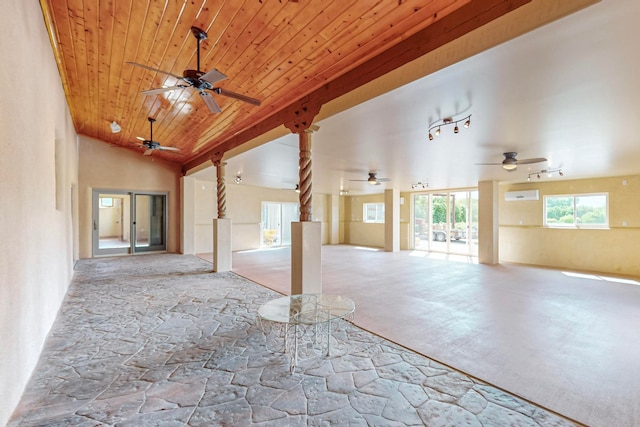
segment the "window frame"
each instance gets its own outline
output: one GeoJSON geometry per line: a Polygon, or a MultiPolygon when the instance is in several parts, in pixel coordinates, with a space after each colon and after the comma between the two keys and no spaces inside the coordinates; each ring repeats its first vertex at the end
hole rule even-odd
{"type": "Polygon", "coordinates": [[[375,224],[384,224],[385,220],[384,202],[364,202],[363,205],[363,223],[375,224]],[[375,220],[368,220],[368,207],[375,204],[376,216],[375,220]]]}
{"type": "Polygon", "coordinates": [[[585,193],[563,194],[552,194],[543,196],[543,223],[544,227],[559,229],[610,229],[609,202],[609,192],[599,192],[597,193],[585,193]],[[578,210],[577,199],[592,196],[605,196],[605,224],[583,224],[578,222],[578,210]],[[547,208],[547,200],[551,198],[573,198],[573,223],[548,223],[547,208]]]}

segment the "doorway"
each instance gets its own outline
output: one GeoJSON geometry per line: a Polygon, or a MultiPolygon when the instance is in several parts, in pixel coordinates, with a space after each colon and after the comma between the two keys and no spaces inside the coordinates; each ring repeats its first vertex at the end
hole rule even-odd
{"type": "Polygon", "coordinates": [[[118,255],[124,255],[150,251],[166,251],[167,211],[167,193],[143,193],[123,191],[99,190],[93,190],[93,216],[92,221],[93,233],[93,256],[118,255]]]}
{"type": "Polygon", "coordinates": [[[413,199],[414,249],[455,254],[477,256],[478,250],[478,194],[477,190],[414,194],[413,199]]]}
{"type": "Polygon", "coordinates": [[[291,222],[299,220],[299,205],[296,203],[262,202],[261,227],[261,247],[286,246],[291,245],[291,222]]]}

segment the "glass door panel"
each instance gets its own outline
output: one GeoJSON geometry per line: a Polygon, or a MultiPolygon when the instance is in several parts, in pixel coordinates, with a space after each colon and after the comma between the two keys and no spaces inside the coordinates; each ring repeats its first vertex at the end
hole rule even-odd
{"type": "Polygon", "coordinates": [[[93,251],[94,255],[117,255],[130,253],[131,242],[130,237],[131,232],[130,225],[131,198],[128,193],[108,192],[100,192],[94,191],[93,196],[93,217],[92,221],[93,235],[93,251]]]}
{"type": "Polygon", "coordinates": [[[469,203],[468,192],[455,192],[450,194],[449,226],[450,248],[450,253],[463,254],[469,254],[468,241],[467,237],[469,233],[468,206],[469,203]]]}
{"type": "Polygon", "coordinates": [[[135,252],[166,250],[165,229],[166,195],[140,194],[135,194],[135,220],[133,224],[135,232],[135,252]]]}
{"type": "Polygon", "coordinates": [[[430,239],[430,249],[436,251],[443,252],[447,252],[448,244],[448,223],[447,219],[448,209],[448,199],[447,194],[431,194],[431,221],[430,225],[431,231],[429,235],[430,239]]]}
{"type": "Polygon", "coordinates": [[[429,215],[430,211],[429,204],[429,194],[414,194],[414,235],[415,237],[414,248],[421,250],[429,250],[429,215]]]}
{"type": "Polygon", "coordinates": [[[282,228],[281,226],[282,245],[291,245],[291,223],[299,220],[299,213],[298,204],[294,203],[283,203],[282,206],[282,228]]]}
{"type": "Polygon", "coordinates": [[[268,247],[280,244],[281,240],[280,232],[281,224],[281,211],[279,203],[263,202],[262,207],[262,228],[261,232],[262,236],[261,243],[261,247],[268,247]]]}

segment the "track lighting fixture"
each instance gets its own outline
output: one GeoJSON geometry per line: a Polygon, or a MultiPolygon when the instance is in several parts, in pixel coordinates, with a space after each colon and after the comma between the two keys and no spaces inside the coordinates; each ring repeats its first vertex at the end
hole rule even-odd
{"type": "Polygon", "coordinates": [[[340,190],[339,195],[341,196],[345,196],[349,194],[349,191],[347,190],[342,189],[344,190],[340,190]]]}
{"type": "Polygon", "coordinates": [[[242,182],[242,178],[241,175],[237,174],[235,178],[235,182],[236,184],[240,184],[242,182]]]}
{"type": "Polygon", "coordinates": [[[428,137],[431,142],[435,137],[439,136],[441,132],[441,128],[450,125],[454,125],[454,133],[458,134],[460,130],[458,124],[463,123],[463,128],[468,128],[470,125],[470,121],[471,115],[458,119],[453,118],[455,117],[447,117],[441,120],[438,120],[430,124],[428,133],[428,137]]]}
{"type": "Polygon", "coordinates": [[[429,186],[429,184],[428,183],[418,182],[410,185],[413,190],[423,190],[428,188],[429,186]]]}
{"type": "Polygon", "coordinates": [[[561,169],[562,168],[558,168],[554,169],[546,169],[535,172],[530,173],[528,176],[527,180],[530,181],[532,176],[536,176],[537,180],[541,178],[541,174],[547,174],[548,177],[552,177],[554,173],[558,173],[559,176],[564,176],[564,174],[561,169]]]}

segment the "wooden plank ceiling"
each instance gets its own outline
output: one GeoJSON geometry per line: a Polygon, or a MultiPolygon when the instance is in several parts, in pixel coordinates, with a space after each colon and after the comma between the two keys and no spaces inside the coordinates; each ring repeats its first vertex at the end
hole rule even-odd
{"type": "Polygon", "coordinates": [[[215,0],[40,0],[42,6],[74,123],[77,132],[113,144],[144,152],[135,137],[149,138],[149,117],[155,118],[153,139],[165,146],[178,147],[180,152],[155,151],[153,155],[182,165],[185,171],[290,120],[303,104],[321,105],[524,4],[530,0],[441,0],[421,1],[399,0],[357,1],[215,0]],[[217,69],[229,77],[215,86],[261,100],[258,106],[210,92],[221,108],[222,113],[212,114],[193,87],[146,96],[141,91],[184,83],[172,76],[128,64],[134,62],[181,76],[184,69],[197,69],[197,41],[191,31],[192,25],[204,29],[209,37],[201,42],[201,71],[217,69]],[[113,134],[108,126],[113,120],[120,124],[122,132],[113,134]]]}

